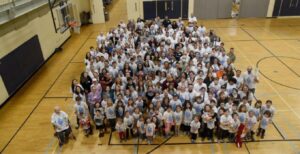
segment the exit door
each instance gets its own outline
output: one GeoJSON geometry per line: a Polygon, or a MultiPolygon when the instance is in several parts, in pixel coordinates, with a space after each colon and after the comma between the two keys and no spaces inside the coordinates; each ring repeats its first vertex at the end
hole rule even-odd
{"type": "Polygon", "coordinates": [[[300,0],[276,0],[275,3],[274,11],[273,12],[273,16],[296,16],[300,15],[300,0]]]}
{"type": "Polygon", "coordinates": [[[165,18],[163,17],[167,16],[170,18],[175,19],[181,17],[185,19],[188,18],[188,10],[189,0],[148,0],[143,2],[144,12],[144,19],[152,19],[158,16],[161,18],[165,18]]]}
{"type": "Polygon", "coordinates": [[[157,16],[162,17],[160,18],[165,18],[163,17],[168,16],[170,18],[177,18],[181,16],[181,0],[158,0],[157,3],[157,16]]]}

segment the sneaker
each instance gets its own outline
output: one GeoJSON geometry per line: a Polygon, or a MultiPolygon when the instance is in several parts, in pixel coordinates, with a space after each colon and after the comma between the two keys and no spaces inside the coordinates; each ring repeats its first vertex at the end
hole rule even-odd
{"type": "Polygon", "coordinates": [[[192,139],[191,142],[192,143],[194,144],[195,142],[196,141],[192,139]]]}

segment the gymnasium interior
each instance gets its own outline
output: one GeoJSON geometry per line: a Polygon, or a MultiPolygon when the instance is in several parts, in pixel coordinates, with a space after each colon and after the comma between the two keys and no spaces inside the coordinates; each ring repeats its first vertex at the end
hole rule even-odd
{"type": "MultiPolygon", "coordinates": [[[[300,154],[300,106],[298,102],[300,98],[300,0],[0,0],[0,145],[0,153],[7,154],[62,154],[118,154],[170,153],[177,154],[269,154],[300,154]],[[270,99],[272,103],[272,114],[267,125],[265,136],[256,135],[260,129],[265,113],[259,110],[259,117],[254,127],[246,131],[246,137],[239,133],[240,124],[232,139],[228,136],[223,139],[219,139],[219,130],[225,127],[216,121],[213,139],[206,138],[202,140],[201,128],[205,126],[202,114],[198,118],[201,124],[196,132],[196,139],[191,138],[189,130],[185,133],[180,123],[178,135],[174,124],[167,133],[168,119],[162,118],[162,134],[151,136],[141,136],[139,125],[137,137],[131,134],[128,140],[125,132],[126,139],[123,139],[120,129],[113,131],[114,127],[110,121],[104,120],[105,130],[101,137],[94,121],[95,112],[87,115],[88,123],[87,130],[85,123],[79,119],[74,107],[77,98],[73,89],[73,80],[78,81],[75,85],[84,90],[85,99],[80,99],[89,106],[87,110],[91,110],[89,92],[80,85],[83,72],[92,73],[91,82],[100,82],[101,78],[107,78],[101,70],[106,69],[107,76],[122,76],[123,84],[129,80],[141,80],[141,84],[145,85],[144,95],[139,95],[147,105],[141,107],[141,116],[150,121],[148,104],[155,98],[143,96],[152,92],[151,88],[157,88],[155,84],[148,86],[148,77],[164,70],[166,61],[170,61],[169,52],[179,54],[190,59],[187,63],[193,63],[192,57],[197,60],[197,55],[192,55],[190,50],[194,49],[191,44],[202,47],[206,44],[218,52],[227,54],[234,49],[235,61],[229,64],[232,68],[235,76],[238,69],[244,74],[250,66],[255,76],[255,92],[249,90],[249,94],[253,97],[249,102],[249,108],[255,108],[256,102],[261,101],[263,107],[270,99]],[[142,55],[142,61],[148,61],[143,52],[151,52],[151,64],[158,65],[154,61],[156,52],[160,67],[154,72],[145,69],[146,63],[143,69],[135,75],[123,72],[124,62],[131,66],[132,55],[142,55]],[[176,37],[178,31],[182,32],[179,37],[185,38],[186,46],[177,50],[177,44],[170,48],[162,54],[161,44],[152,42],[156,35],[168,35],[175,32],[176,37]],[[63,135],[67,142],[63,144],[53,118],[57,109],[68,115],[67,120],[69,132],[67,136],[63,135]],[[96,71],[97,81],[95,75],[90,70],[91,61],[101,61],[101,69],[96,71]],[[91,60],[87,58],[87,53],[96,50],[102,56],[91,60]],[[125,40],[129,38],[134,40],[133,46],[120,42],[126,33],[125,40]],[[199,37],[196,29],[204,25],[206,30],[199,37]],[[216,36],[219,40],[211,40],[203,44],[209,35],[216,36]],[[160,31],[153,35],[148,32],[157,26],[160,31]],[[117,75],[112,71],[115,63],[120,67],[117,75]],[[238,133],[242,137],[242,146],[237,143],[238,133]],[[128,28],[130,22],[135,25],[135,29],[128,28]],[[97,42],[102,35],[108,39],[97,42]],[[154,44],[153,48],[148,44],[147,38],[154,44]],[[180,27],[173,28],[171,22],[180,27]],[[165,21],[171,23],[164,26],[165,21]],[[91,129],[93,133],[87,132],[91,129]],[[250,134],[250,139],[246,138],[250,134]]],[[[129,95],[133,95],[131,88],[122,88],[120,93],[110,91],[115,99],[129,95]]],[[[167,90],[154,93],[172,99],[178,94],[167,96],[173,92],[167,83],[167,90]]],[[[174,77],[171,71],[164,74],[168,81],[168,77],[175,78],[174,84],[181,84],[181,75],[174,77]]],[[[114,83],[103,86],[102,82],[101,101],[105,89],[117,89],[114,83]]],[[[206,64],[200,62],[194,68],[203,73],[206,64]]],[[[179,57],[169,66],[176,69],[183,57],[179,57]]],[[[193,68],[187,70],[180,73],[189,75],[193,68]]],[[[230,112],[225,102],[224,112],[230,112]]],[[[178,105],[183,111],[185,103],[178,105]]],[[[212,70],[213,76],[218,75],[216,70],[212,70]]],[[[164,81],[159,81],[160,86],[165,86],[164,81]]],[[[166,106],[164,114],[172,107],[166,106]]],[[[224,69],[220,61],[218,69],[224,69]]],[[[222,119],[216,110],[217,119],[222,119]]],[[[107,107],[103,107],[105,118],[107,107]]],[[[193,87],[193,82],[189,81],[188,85],[193,87]]],[[[219,80],[226,83],[221,75],[219,80]]],[[[208,95],[210,85],[206,86],[208,95]]],[[[133,63],[138,63],[138,57],[133,63]]],[[[137,97],[133,102],[139,101],[137,97]]],[[[205,99],[199,93],[199,97],[205,99]]]]}

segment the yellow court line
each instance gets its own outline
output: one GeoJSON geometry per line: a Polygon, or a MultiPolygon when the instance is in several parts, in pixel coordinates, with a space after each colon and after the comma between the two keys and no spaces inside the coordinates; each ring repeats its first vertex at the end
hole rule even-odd
{"type": "MultiPolygon", "coordinates": [[[[273,86],[269,83],[269,81],[264,78],[263,79],[269,86],[270,87],[271,87],[273,91],[277,94],[284,104],[295,114],[298,119],[300,119],[300,116],[289,104],[280,94],[277,89],[273,88],[275,87],[273,86]]],[[[251,60],[250,62],[249,57],[248,59],[246,55],[241,52],[239,52],[243,57],[244,58],[245,58],[247,62],[251,65],[252,65],[251,60]]]]}

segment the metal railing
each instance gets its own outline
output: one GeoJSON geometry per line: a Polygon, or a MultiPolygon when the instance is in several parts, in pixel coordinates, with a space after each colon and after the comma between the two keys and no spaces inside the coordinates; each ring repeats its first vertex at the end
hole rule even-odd
{"type": "Polygon", "coordinates": [[[48,0],[0,0],[0,25],[10,21],[11,20],[16,18],[27,13],[36,9],[46,4],[48,4],[48,0]]]}

